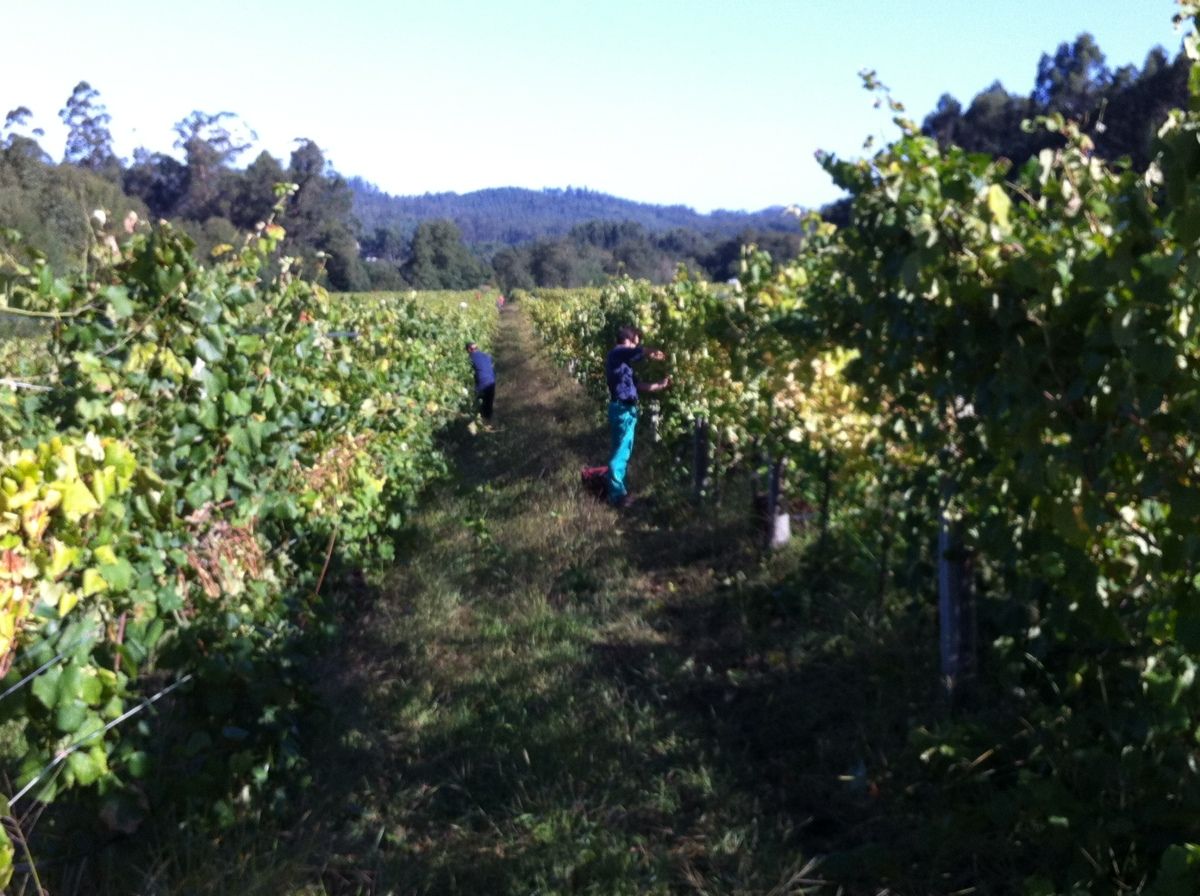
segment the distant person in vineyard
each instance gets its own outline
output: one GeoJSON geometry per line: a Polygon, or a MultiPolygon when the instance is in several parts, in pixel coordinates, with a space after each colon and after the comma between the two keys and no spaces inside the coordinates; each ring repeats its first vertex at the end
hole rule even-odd
{"type": "Polygon", "coordinates": [[[486,424],[490,424],[492,418],[495,389],[495,375],[492,357],[488,353],[480,351],[475,342],[467,342],[466,348],[473,370],[479,412],[486,424]]]}
{"type": "Polygon", "coordinates": [[[627,507],[633,502],[625,484],[625,474],[632,454],[636,425],[639,414],[638,394],[662,391],[670,386],[670,376],[658,382],[645,384],[638,381],[633,365],[647,359],[658,361],[665,360],[665,354],[660,349],[646,349],[641,346],[641,332],[632,326],[624,326],[618,332],[618,342],[608,353],[605,364],[606,378],[610,394],[608,413],[611,438],[611,454],[608,466],[607,497],[610,504],[616,507],[627,507]]]}

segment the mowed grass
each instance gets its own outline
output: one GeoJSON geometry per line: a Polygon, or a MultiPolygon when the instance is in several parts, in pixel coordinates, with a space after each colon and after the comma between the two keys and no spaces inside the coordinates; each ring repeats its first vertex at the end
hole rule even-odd
{"type": "MultiPolygon", "coordinates": [[[[336,891],[459,893],[670,893],[706,834],[697,828],[699,809],[715,795],[714,771],[689,741],[666,691],[656,689],[683,661],[655,619],[656,593],[711,585],[712,565],[672,569],[664,552],[675,541],[719,564],[741,548],[738,540],[716,532],[664,533],[649,513],[621,516],[579,491],[578,468],[604,459],[606,437],[597,408],[536,357],[523,318],[508,312],[498,342],[497,432],[463,437],[456,456],[457,480],[425,509],[406,562],[384,581],[348,648],[346,665],[356,672],[331,703],[348,707],[359,693],[373,696],[336,722],[358,747],[328,767],[370,769],[354,779],[329,785],[353,795],[323,880],[336,891]]],[[[744,835],[726,831],[724,849],[739,849],[744,835]]]]}
{"type": "MultiPolygon", "coordinates": [[[[765,558],[758,548],[745,500],[695,510],[663,486],[644,504],[620,515],[579,490],[579,466],[603,462],[608,440],[600,409],[541,357],[519,308],[502,314],[497,342],[496,432],[450,434],[455,475],[429,496],[402,545],[394,571],[342,597],[343,636],[316,671],[325,711],[307,735],[312,774],[289,818],[262,820],[211,836],[186,819],[157,823],[128,855],[112,850],[54,891],[120,893],[473,894],[770,894],[887,892],[887,881],[921,881],[921,856],[938,847],[921,840],[920,824],[889,798],[894,771],[889,764],[931,696],[936,676],[914,643],[936,644],[928,615],[889,616],[884,601],[838,574],[838,553],[853,554],[855,546],[828,546],[814,559],[802,535],[795,549],[765,558]]],[[[646,481],[643,466],[656,447],[645,441],[635,450],[634,487],[646,481]]],[[[901,892],[952,892],[955,882],[944,875],[901,892]]]]}

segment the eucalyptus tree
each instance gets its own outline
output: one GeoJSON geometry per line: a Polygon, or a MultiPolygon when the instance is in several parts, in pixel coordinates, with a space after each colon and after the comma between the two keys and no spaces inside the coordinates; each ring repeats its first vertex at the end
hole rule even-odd
{"type": "Polygon", "coordinates": [[[64,107],[59,111],[59,116],[68,129],[62,162],[91,170],[113,181],[119,180],[121,175],[121,161],[113,149],[113,140],[109,125],[111,118],[105,107],[99,100],[99,92],[86,81],[80,81],[74,88],[64,107]]]}

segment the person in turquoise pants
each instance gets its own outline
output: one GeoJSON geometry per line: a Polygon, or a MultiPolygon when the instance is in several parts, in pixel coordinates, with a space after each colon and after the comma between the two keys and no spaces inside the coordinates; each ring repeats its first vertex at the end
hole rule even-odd
{"type": "Polygon", "coordinates": [[[605,370],[610,396],[608,411],[611,439],[611,451],[607,481],[607,497],[610,504],[617,507],[629,506],[632,501],[625,482],[626,471],[632,454],[637,420],[639,415],[638,393],[653,393],[669,388],[670,376],[659,382],[644,384],[639,382],[632,366],[646,359],[661,361],[666,357],[662,350],[642,348],[641,333],[633,326],[624,326],[618,332],[618,342],[606,357],[605,370]]]}

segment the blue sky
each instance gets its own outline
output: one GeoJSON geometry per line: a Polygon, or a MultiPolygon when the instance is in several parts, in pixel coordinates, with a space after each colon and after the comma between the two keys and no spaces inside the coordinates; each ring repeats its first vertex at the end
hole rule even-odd
{"type": "Polygon", "coordinates": [[[838,195],[812,157],[817,148],[857,156],[867,135],[886,139],[894,129],[861,88],[857,71],[872,67],[919,120],[945,91],[965,102],[996,79],[1015,92],[1031,91],[1039,57],[1085,30],[1095,35],[1111,67],[1141,62],[1156,43],[1175,55],[1180,38],[1173,28],[1174,0],[636,0],[419,0],[216,0],[177,4],[151,0],[10,0],[4,12],[6,48],[0,56],[0,113],[25,104],[46,133],[42,146],[60,157],[64,136],[57,114],[78,80],[89,80],[110,112],[118,152],[129,156],[136,145],[171,152],[172,125],[194,110],[235,112],[257,132],[260,147],[286,162],[296,137],[315,140],[339,173],[364,177],[390,193],[463,192],[492,186],[585,187],[645,202],[688,205],[701,211],[820,204],[838,195]]]}

